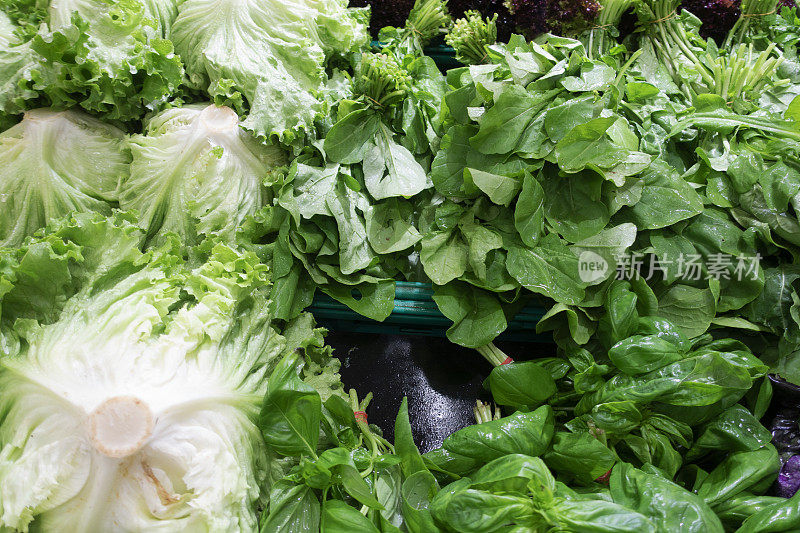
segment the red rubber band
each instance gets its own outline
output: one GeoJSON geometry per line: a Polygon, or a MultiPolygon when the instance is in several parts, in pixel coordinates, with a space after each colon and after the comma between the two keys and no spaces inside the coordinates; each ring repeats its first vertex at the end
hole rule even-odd
{"type": "Polygon", "coordinates": [[[360,420],[364,422],[366,425],[367,421],[367,416],[366,412],[362,411],[354,411],[354,415],[356,419],[356,420],[360,420]]]}
{"type": "Polygon", "coordinates": [[[610,468],[606,473],[594,480],[597,482],[603,484],[608,484],[612,470],[610,468]]]}
{"type": "Polygon", "coordinates": [[[500,363],[502,367],[502,365],[506,365],[514,362],[513,358],[509,357],[507,357],[504,361],[500,363]]]}

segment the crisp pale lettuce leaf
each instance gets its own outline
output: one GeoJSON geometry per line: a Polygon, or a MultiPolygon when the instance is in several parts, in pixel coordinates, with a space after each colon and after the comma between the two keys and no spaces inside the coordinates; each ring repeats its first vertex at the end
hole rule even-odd
{"type": "Polygon", "coordinates": [[[194,87],[205,90],[218,100],[239,101],[244,97],[249,105],[249,114],[244,125],[260,137],[275,137],[288,144],[302,141],[306,133],[313,132],[314,119],[326,111],[325,86],[327,80],[325,69],[326,55],[353,50],[368,43],[364,11],[347,9],[347,0],[269,0],[258,2],[241,2],[230,0],[185,0],[179,6],[179,14],[173,26],[171,36],[176,50],[184,60],[190,82],[194,87]]]}
{"type": "Polygon", "coordinates": [[[178,0],[143,0],[145,17],[152,19],[156,23],[158,30],[158,36],[169,39],[172,25],[177,16],[177,8],[178,0]]]}
{"type": "Polygon", "coordinates": [[[270,170],[285,163],[285,155],[280,149],[259,143],[240,127],[238,116],[231,108],[209,105],[194,105],[167,110],[149,120],[146,135],[132,135],[130,142],[133,159],[130,178],[124,181],[120,190],[120,204],[123,209],[137,209],[140,214],[140,222],[151,237],[157,233],[175,232],[189,245],[200,235],[219,235],[231,240],[246,217],[255,213],[269,199],[262,183],[270,170]]]}
{"type": "MultiPolygon", "coordinates": [[[[131,214],[115,213],[110,219],[98,213],[74,213],[68,217],[54,221],[48,231],[27,243],[25,247],[3,250],[0,254],[0,288],[2,328],[0,332],[13,338],[13,326],[17,320],[35,320],[43,324],[58,321],[68,300],[84,287],[102,284],[112,284],[140,270],[143,262],[155,263],[151,253],[145,256],[140,250],[144,234],[134,225],[135,219],[131,214]]],[[[165,271],[176,261],[167,254],[159,254],[165,271]]],[[[2,349],[5,354],[15,353],[10,349],[2,349]]]]}
{"type": "Polygon", "coordinates": [[[43,2],[40,0],[0,0],[0,10],[14,25],[18,27],[17,32],[24,40],[28,40],[23,36],[30,36],[36,33],[40,25],[46,17],[47,2],[43,2]]]}
{"type": "Polygon", "coordinates": [[[256,257],[217,243],[204,263],[194,269],[183,264],[178,247],[168,246],[142,254],[137,248],[144,235],[122,214],[109,219],[98,215],[82,214],[57,222],[51,230],[21,249],[0,252],[4,338],[17,340],[3,343],[0,359],[0,495],[0,529],[25,530],[108,531],[123,529],[130,531],[251,531],[257,528],[256,506],[267,470],[268,454],[255,422],[266,387],[266,378],[283,352],[287,341],[273,328],[268,311],[268,274],[256,257]],[[27,296],[40,306],[26,309],[16,303],[27,296]],[[61,297],[39,298],[50,284],[61,297]],[[37,277],[40,288],[26,282],[37,277]]]}
{"type": "MultiPolygon", "coordinates": [[[[164,0],[67,0],[41,3],[47,7],[44,21],[34,34],[32,21],[26,21],[25,31],[17,30],[26,36],[25,42],[12,46],[5,44],[0,36],[0,73],[7,71],[14,76],[0,76],[3,91],[0,100],[0,112],[17,113],[26,108],[43,105],[70,107],[77,104],[105,118],[125,122],[139,120],[145,112],[162,107],[177,91],[183,77],[183,68],[179,57],[175,55],[170,41],[163,38],[176,11],[164,0]],[[12,71],[13,64],[20,68],[12,71]]],[[[0,21],[0,34],[5,31],[0,21]]]]}
{"type": "Polygon", "coordinates": [[[14,25],[6,14],[0,12],[0,114],[15,114],[24,110],[25,101],[36,97],[37,93],[29,88],[29,83],[31,76],[31,70],[35,67],[36,61],[35,56],[28,43],[22,41],[17,34],[18,28],[14,25]]]}
{"type": "Polygon", "coordinates": [[[0,166],[3,170],[3,178],[0,182],[0,245],[7,246],[17,245],[51,220],[73,211],[97,211],[109,214],[111,210],[110,202],[115,201],[118,184],[128,174],[130,158],[125,147],[123,132],[90,116],[74,111],[55,111],[47,109],[36,109],[26,113],[24,120],[0,135],[0,166]]]}

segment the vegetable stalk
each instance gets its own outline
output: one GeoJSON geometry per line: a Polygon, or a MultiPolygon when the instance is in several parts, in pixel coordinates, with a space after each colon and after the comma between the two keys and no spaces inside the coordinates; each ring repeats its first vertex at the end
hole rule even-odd
{"type": "Polygon", "coordinates": [[[496,367],[513,362],[513,358],[509,357],[501,350],[492,343],[475,349],[491,364],[496,367]]]}
{"type": "Polygon", "coordinates": [[[622,16],[632,6],[632,0],[602,0],[600,3],[600,9],[597,16],[596,25],[589,30],[586,45],[588,58],[599,57],[606,53],[615,43],[614,36],[617,32],[616,28],[622,16]]]}
{"type": "Polygon", "coordinates": [[[446,32],[451,20],[450,14],[447,9],[447,4],[446,0],[417,0],[409,15],[406,25],[406,28],[412,32],[418,38],[421,45],[425,46],[435,37],[446,32]]]}
{"type": "Polygon", "coordinates": [[[681,73],[681,65],[687,63],[699,76],[702,83],[708,87],[714,86],[715,80],[712,71],[698,58],[702,51],[691,44],[690,37],[684,26],[678,18],[677,8],[680,0],[644,0],[636,6],[641,24],[649,37],[652,45],[661,62],[666,68],[677,85],[683,89],[689,99],[696,88],[686,85],[685,77],[681,73]]]}
{"type": "Polygon", "coordinates": [[[381,109],[394,106],[403,101],[407,94],[411,83],[411,77],[392,54],[384,54],[364,53],[356,73],[354,81],[354,92],[364,97],[370,105],[381,109]]]}
{"type": "Polygon", "coordinates": [[[757,19],[774,13],[777,9],[778,0],[743,0],[741,3],[741,15],[730,31],[726,39],[724,46],[729,47],[735,44],[740,45],[751,31],[754,23],[757,19]]]}
{"type": "Polygon", "coordinates": [[[493,44],[497,41],[497,14],[492,18],[483,19],[478,11],[471,10],[465,13],[465,17],[456,21],[450,32],[446,37],[446,42],[456,50],[456,59],[465,64],[484,64],[488,57],[486,47],[493,44]]]}
{"type": "Polygon", "coordinates": [[[495,406],[493,411],[491,404],[477,400],[473,411],[477,424],[480,424],[500,419],[502,415],[499,407],[495,406]]]}
{"type": "Polygon", "coordinates": [[[368,424],[365,413],[368,406],[371,401],[373,396],[371,392],[366,395],[362,401],[359,401],[357,393],[354,389],[350,389],[348,393],[350,401],[350,405],[354,413],[357,426],[361,432],[360,443],[366,441],[371,457],[370,465],[360,473],[362,477],[366,477],[372,473],[374,466],[374,462],[381,454],[394,454],[394,446],[381,436],[375,434],[368,424]]]}

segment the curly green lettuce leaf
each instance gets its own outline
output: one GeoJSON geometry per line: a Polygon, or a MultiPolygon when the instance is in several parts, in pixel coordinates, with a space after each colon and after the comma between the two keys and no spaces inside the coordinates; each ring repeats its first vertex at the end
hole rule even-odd
{"type": "Polygon", "coordinates": [[[41,24],[47,18],[47,4],[43,3],[39,0],[0,0],[0,12],[13,23],[16,28],[14,32],[19,35],[22,40],[26,40],[35,34],[41,24]]]}
{"type": "Polygon", "coordinates": [[[186,0],[180,4],[178,16],[172,29],[172,37],[176,50],[185,61],[190,83],[193,87],[207,91],[215,100],[229,102],[245,99],[249,107],[249,115],[244,124],[259,137],[277,138],[286,143],[301,142],[306,134],[312,132],[315,119],[327,111],[324,90],[327,79],[325,68],[326,56],[355,50],[367,43],[366,23],[363,10],[348,10],[346,1],[340,0],[241,2],[226,0],[186,0]]]}
{"type": "Polygon", "coordinates": [[[143,0],[145,16],[155,21],[156,25],[158,29],[159,37],[169,39],[171,34],[171,28],[174,21],[177,17],[178,11],[178,0],[143,0]]]}
{"type": "Polygon", "coordinates": [[[13,24],[9,17],[0,11],[0,114],[17,114],[24,110],[26,101],[37,97],[37,93],[29,87],[32,71],[36,65],[36,59],[29,42],[24,42],[18,35],[20,27],[13,24]]]}
{"type": "Polygon", "coordinates": [[[158,37],[164,25],[153,17],[159,15],[137,0],[72,0],[65,2],[51,2],[48,8],[48,20],[29,42],[36,56],[36,63],[31,72],[32,89],[51,105],[59,107],[78,105],[107,119],[125,122],[139,120],[144,113],[162,107],[177,91],[183,79],[183,67],[169,40],[158,37]]]}

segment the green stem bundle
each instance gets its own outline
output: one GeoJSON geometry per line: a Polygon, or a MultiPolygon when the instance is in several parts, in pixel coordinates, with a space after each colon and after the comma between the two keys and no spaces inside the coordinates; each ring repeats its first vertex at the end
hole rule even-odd
{"type": "Polygon", "coordinates": [[[589,30],[586,45],[588,58],[598,58],[608,52],[616,43],[616,42],[611,32],[617,27],[622,16],[633,4],[633,0],[603,0],[599,3],[601,7],[596,18],[596,25],[589,30]]]}
{"type": "Polygon", "coordinates": [[[741,15],[729,33],[724,44],[725,48],[734,45],[740,45],[746,38],[752,29],[753,24],[760,18],[771,14],[775,12],[777,8],[777,0],[743,0],[741,4],[741,15]]]}
{"type": "Polygon", "coordinates": [[[493,411],[491,404],[477,400],[473,411],[477,424],[489,422],[493,420],[497,420],[501,418],[502,414],[499,407],[495,406],[493,411]]]}
{"type": "Polygon", "coordinates": [[[410,31],[417,36],[421,45],[423,46],[429,43],[431,39],[445,32],[452,19],[447,9],[446,0],[417,0],[408,17],[406,27],[410,31]]]}
{"type": "Polygon", "coordinates": [[[456,59],[465,64],[482,64],[486,62],[488,57],[486,47],[493,44],[497,41],[497,14],[492,18],[483,19],[478,11],[471,10],[465,13],[465,18],[459,19],[455,22],[450,32],[446,37],[446,42],[456,50],[456,59]]]}
{"type": "Polygon", "coordinates": [[[489,362],[489,363],[496,367],[506,363],[509,358],[506,354],[492,343],[486,345],[475,349],[489,362]]]}

